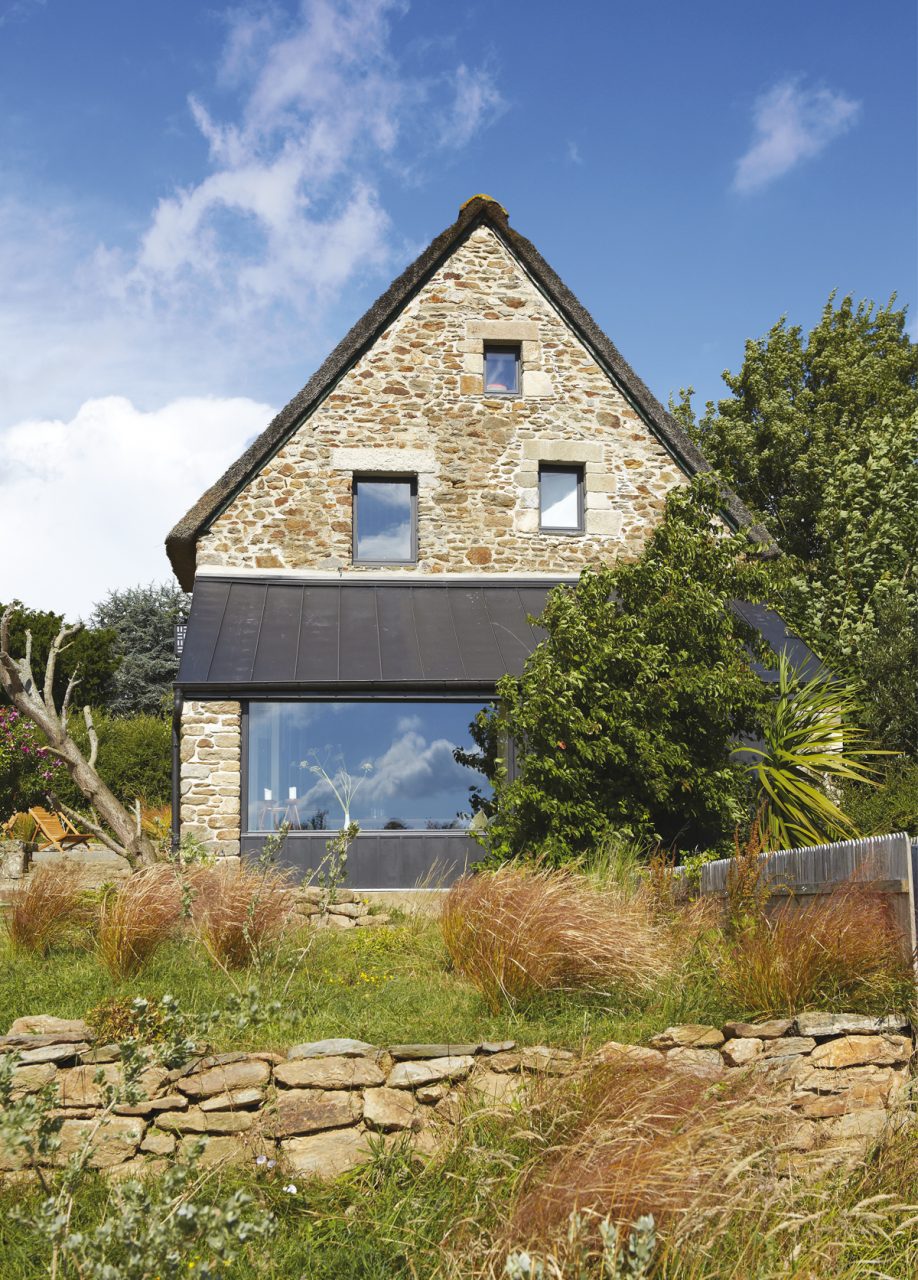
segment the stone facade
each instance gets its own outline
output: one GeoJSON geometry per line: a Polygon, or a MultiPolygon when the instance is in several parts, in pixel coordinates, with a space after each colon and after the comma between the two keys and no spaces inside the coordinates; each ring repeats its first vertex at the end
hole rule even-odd
{"type": "Polygon", "coordinates": [[[185,703],[182,713],[180,804],[182,833],[202,841],[214,852],[221,856],[238,855],[240,851],[241,766],[240,703],[233,701],[190,701],[185,703]]]}
{"type": "Polygon", "coordinates": [[[310,417],[216,519],[197,544],[199,568],[367,572],[352,563],[352,481],[355,473],[392,473],[418,476],[418,564],[392,568],[395,573],[576,573],[585,565],[637,554],[660,514],[666,494],[686,475],[489,226],[480,226],[458,247],[371,348],[354,365],[310,417]],[[543,533],[539,529],[538,462],[582,463],[585,481],[585,532],[580,535],[543,533]],[[483,353],[485,341],[518,343],[521,351],[522,395],[497,397],[483,395],[483,353]]]}

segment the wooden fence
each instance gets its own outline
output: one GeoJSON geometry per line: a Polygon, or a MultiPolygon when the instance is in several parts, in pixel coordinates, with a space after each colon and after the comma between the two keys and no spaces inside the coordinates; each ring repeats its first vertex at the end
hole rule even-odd
{"type": "MultiPolygon", "coordinates": [[[[856,881],[889,898],[890,907],[908,954],[914,957],[918,948],[918,905],[914,888],[918,879],[918,842],[905,833],[890,834],[772,853],[762,857],[762,874],[769,886],[771,898],[776,904],[784,902],[792,909],[807,906],[814,896],[827,893],[843,882],[856,881]]],[[[701,873],[700,891],[704,895],[725,895],[731,858],[704,864],[701,873]]]]}

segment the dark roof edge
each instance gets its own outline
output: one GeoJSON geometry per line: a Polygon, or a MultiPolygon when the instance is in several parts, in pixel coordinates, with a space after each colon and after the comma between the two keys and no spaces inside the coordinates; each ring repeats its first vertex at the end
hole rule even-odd
{"type": "MultiPolygon", "coordinates": [[[[428,247],[367,310],[303,387],[245,452],[175,525],[166,539],[166,551],[182,588],[190,590],[194,579],[196,541],[219,512],[279,448],[287,437],[315,408],[353,364],[365,352],[452,251],[478,225],[487,221],[520,261],[540,289],[591,348],[679,464],[690,476],[712,468],[678,423],[661,405],[582,305],[529,241],[510,228],[506,211],[494,200],[477,195],[463,205],[456,221],[433,240],[428,247]]],[[[734,527],[749,526],[754,540],[774,546],[769,535],[755,523],[745,504],[724,487],[724,513],[734,527]]]]}

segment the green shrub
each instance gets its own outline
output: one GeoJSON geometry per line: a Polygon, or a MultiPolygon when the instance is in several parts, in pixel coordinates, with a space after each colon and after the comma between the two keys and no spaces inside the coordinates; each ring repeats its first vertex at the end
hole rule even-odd
{"type": "Polygon", "coordinates": [[[540,621],[548,635],[528,659],[522,676],[499,681],[500,704],[472,730],[483,747],[494,737],[518,743],[518,775],[511,780],[499,764],[494,779],[498,811],[487,828],[487,845],[498,858],[539,853],[557,863],[591,852],[613,831],[669,846],[710,847],[725,839],[749,815],[750,779],[731,753],[738,737],[759,732],[767,701],[764,687],[751,668],[748,650],[761,651],[760,642],[730,609],[734,598],[761,599],[766,592],[764,572],[749,555],[751,545],[745,535],[725,536],[717,520],[718,488],[709,476],[669,496],[665,515],[638,562],[583,573],[577,585],[552,590],[540,621]]]}

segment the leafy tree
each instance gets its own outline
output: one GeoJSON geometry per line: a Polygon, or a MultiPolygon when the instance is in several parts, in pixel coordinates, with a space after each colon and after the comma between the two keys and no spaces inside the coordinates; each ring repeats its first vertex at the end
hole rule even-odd
{"type": "Polygon", "coordinates": [[[907,337],[905,309],[896,309],[893,299],[883,307],[845,297],[837,306],[833,293],[808,338],[782,318],[763,339],[747,342],[741,372],[723,374],[731,396],[709,405],[696,423],[688,390],[673,408],[720,474],[758,514],[786,554],[780,598],[783,614],[835,670],[859,677],[866,689],[869,725],[888,747],[918,754],[918,481],[918,347],[907,337]]]}
{"type": "Polygon", "coordinates": [[[489,828],[489,844],[501,856],[540,852],[558,862],[594,848],[610,831],[624,831],[687,848],[721,841],[749,814],[749,772],[730,754],[738,736],[757,732],[766,710],[767,690],[751,669],[748,649],[761,650],[758,640],[728,607],[732,598],[762,598],[766,571],[751,555],[746,535],[726,535],[717,521],[717,485],[707,476],[668,497],[665,516],[637,562],[583,573],[576,587],[556,587],[539,622],[549,634],[528,659],[521,678],[505,677],[498,685],[500,704],[477,720],[473,733],[485,752],[494,741],[515,740],[519,750],[518,775],[511,781],[503,769],[496,773],[497,812],[489,828]]]}
{"type": "Polygon", "coordinates": [[[167,704],[178,666],[174,653],[174,624],[187,613],[190,597],[173,585],[152,583],[146,586],[110,591],[106,598],[95,606],[92,616],[93,625],[113,631],[117,635],[121,660],[106,704],[113,713],[123,715],[134,713],[161,714],[167,704]]]}
{"type": "MultiPolygon", "coordinates": [[[[77,704],[102,705],[108,697],[120,660],[117,635],[113,630],[103,627],[81,630],[64,649],[57,664],[54,682],[54,696],[58,704],[62,701],[67,684],[75,669],[79,666],[79,682],[73,698],[77,704]]],[[[10,627],[10,643],[13,651],[19,654],[25,653],[27,629],[32,634],[32,664],[35,671],[43,671],[54,639],[60,630],[64,616],[53,612],[32,610],[16,601],[10,627]]],[[[7,701],[0,688],[0,700],[7,701]]],[[[0,615],[5,607],[0,603],[0,615]]]]}

